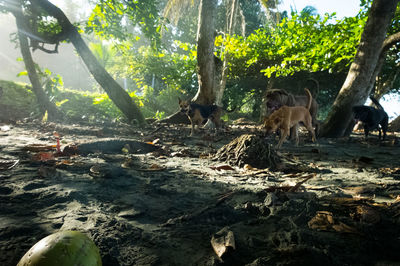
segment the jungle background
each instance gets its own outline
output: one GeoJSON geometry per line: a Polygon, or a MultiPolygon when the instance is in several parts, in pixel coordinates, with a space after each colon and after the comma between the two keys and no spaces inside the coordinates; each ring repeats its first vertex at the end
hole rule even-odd
{"type": "MultiPolygon", "coordinates": [[[[225,68],[225,88],[220,105],[227,109],[239,107],[236,115],[243,116],[255,121],[261,121],[263,96],[270,80],[274,81],[272,86],[285,89],[295,94],[303,94],[303,87],[310,87],[320,104],[319,119],[324,120],[346,77],[350,64],[354,58],[366,19],[370,2],[360,2],[360,11],[356,16],[337,19],[335,14],[319,15],[311,5],[301,10],[278,12],[278,3],[271,1],[264,5],[257,0],[240,3],[231,19],[232,1],[224,1],[217,6],[217,22],[215,26],[215,56],[225,68]],[[313,84],[312,79],[319,81],[319,89],[313,84]]],[[[64,11],[72,22],[79,25],[92,52],[100,63],[132,97],[146,118],[162,119],[178,110],[177,98],[192,99],[198,90],[196,38],[199,2],[176,3],[174,8],[167,6],[168,1],[161,1],[154,6],[153,28],[142,29],[132,21],[121,21],[111,16],[99,16],[99,5],[96,10],[94,3],[76,3],[64,4],[64,11]],[[107,19],[115,24],[111,27],[107,19]],[[182,12],[189,15],[181,17],[182,12]]],[[[61,43],[57,54],[49,54],[37,49],[32,53],[41,84],[48,98],[69,117],[86,120],[121,119],[124,115],[111,102],[108,96],[93,78],[71,44],[61,43]],[[82,101],[87,108],[82,116],[82,101]]],[[[3,39],[4,51],[2,55],[2,65],[1,78],[6,81],[28,82],[27,74],[20,55],[10,56],[19,50],[16,32],[11,29],[15,19],[10,13],[2,16],[3,39]],[[10,45],[15,46],[15,51],[8,53],[10,45]]],[[[398,85],[396,45],[386,54],[384,66],[375,83],[375,97],[396,97],[398,85]]],[[[5,89],[5,95],[1,102],[28,100],[19,98],[17,92],[5,89]]],[[[44,116],[33,103],[25,112],[44,116]]],[[[398,32],[398,21],[394,19],[387,35],[398,32]]],[[[396,111],[391,113],[391,119],[398,115],[396,111]]],[[[57,31],[49,25],[48,30],[57,31]]],[[[9,84],[3,88],[14,88],[9,84]]]]}
{"type": "Polygon", "coordinates": [[[44,237],[57,232],[75,230],[85,233],[98,246],[102,265],[398,265],[400,260],[400,148],[397,117],[399,79],[399,8],[397,0],[361,0],[354,16],[338,17],[334,14],[320,14],[312,5],[300,10],[280,11],[278,1],[234,0],[154,1],[92,0],[86,1],[0,0],[2,38],[0,44],[0,265],[16,265],[32,246],[44,237]],[[276,135],[265,136],[260,124],[266,114],[265,93],[270,88],[284,89],[294,94],[304,94],[304,87],[309,87],[319,105],[318,119],[322,122],[323,133],[314,144],[301,130],[299,147],[287,140],[280,151],[275,149],[276,135]],[[179,116],[178,97],[206,104],[216,103],[233,112],[224,115],[225,127],[218,132],[204,128],[191,137],[189,121],[173,120],[179,116]],[[379,140],[375,131],[365,140],[362,130],[353,130],[351,106],[365,104],[370,94],[380,99],[393,120],[386,140],[379,140]]]}

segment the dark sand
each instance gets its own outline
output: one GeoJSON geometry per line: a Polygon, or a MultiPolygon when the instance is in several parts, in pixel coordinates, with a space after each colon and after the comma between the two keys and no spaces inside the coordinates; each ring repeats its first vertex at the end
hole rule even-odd
{"type": "Polygon", "coordinates": [[[400,265],[400,206],[397,199],[400,193],[400,160],[400,148],[395,135],[390,133],[388,140],[380,145],[375,134],[367,143],[359,133],[345,139],[320,139],[316,145],[303,136],[299,148],[286,141],[279,153],[297,165],[291,173],[260,169],[240,168],[232,165],[233,170],[217,170],[209,167],[226,165],[210,158],[222,146],[241,134],[257,130],[251,125],[233,126],[229,132],[222,133],[216,137],[203,137],[203,133],[193,138],[188,138],[189,128],[176,126],[153,127],[143,130],[123,125],[93,126],[30,123],[11,126],[10,131],[4,126],[0,132],[0,265],[15,265],[28,249],[40,239],[59,230],[79,230],[89,235],[100,249],[103,265],[400,265]],[[36,159],[38,152],[28,148],[33,144],[55,145],[54,130],[62,136],[62,148],[68,145],[104,140],[117,140],[121,138],[142,142],[156,141],[156,151],[147,153],[142,149],[98,148],[78,156],[66,156],[43,162],[36,159]],[[223,257],[224,263],[216,256],[210,243],[212,235],[225,227],[233,231],[237,248],[223,257]],[[295,191],[288,192],[289,188],[315,174],[295,191]]]}

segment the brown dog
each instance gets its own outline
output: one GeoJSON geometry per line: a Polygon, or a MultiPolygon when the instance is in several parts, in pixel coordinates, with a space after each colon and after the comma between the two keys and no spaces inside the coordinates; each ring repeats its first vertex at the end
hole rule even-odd
{"type": "Polygon", "coordinates": [[[279,149],[286,138],[289,134],[291,128],[294,128],[295,132],[296,141],[296,145],[298,145],[299,140],[297,131],[299,122],[303,122],[304,125],[311,134],[312,136],[312,141],[315,143],[316,139],[314,130],[312,126],[312,119],[311,115],[309,111],[311,106],[312,101],[312,97],[310,92],[306,87],[305,91],[309,96],[309,100],[307,104],[307,108],[300,106],[288,107],[290,106],[283,106],[281,107],[264,120],[264,126],[267,134],[274,132],[278,129],[280,129],[280,139],[276,147],[279,149]]]}
{"type": "Polygon", "coordinates": [[[212,121],[216,128],[216,132],[220,128],[221,124],[221,116],[223,109],[216,105],[202,105],[179,99],[179,105],[182,113],[185,113],[188,117],[191,123],[191,132],[190,136],[193,136],[195,130],[195,126],[199,127],[203,122],[208,119],[212,121]]]}
{"type": "MultiPolygon", "coordinates": [[[[272,112],[278,109],[282,106],[286,105],[287,106],[301,106],[308,107],[309,95],[306,96],[302,95],[294,95],[290,93],[283,89],[272,89],[267,91],[266,96],[267,100],[266,102],[268,111],[272,112]]],[[[311,99],[311,105],[309,111],[312,117],[312,124],[315,128],[315,130],[318,134],[319,128],[319,124],[317,120],[318,105],[315,99],[311,99]]],[[[291,135],[293,138],[294,129],[291,129],[291,135]]],[[[316,87],[319,87],[318,82],[316,87]]]]}

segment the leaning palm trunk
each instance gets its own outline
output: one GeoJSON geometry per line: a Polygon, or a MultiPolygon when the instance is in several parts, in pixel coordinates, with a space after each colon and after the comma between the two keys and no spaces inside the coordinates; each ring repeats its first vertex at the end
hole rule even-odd
{"type": "Polygon", "coordinates": [[[72,43],[95,79],[105,91],[113,102],[127,118],[130,122],[136,120],[141,125],[147,124],[142,114],[128,93],[117,83],[97,60],[88,47],[76,29],[61,10],[47,0],[31,0],[32,3],[38,5],[46,11],[50,15],[57,19],[67,37],[72,43]]]}
{"type": "Polygon", "coordinates": [[[36,71],[35,65],[29,48],[28,38],[25,34],[23,18],[21,17],[22,13],[22,9],[13,13],[16,19],[16,23],[18,31],[18,36],[21,52],[26,69],[30,80],[32,85],[32,89],[36,97],[41,115],[44,115],[47,111],[48,117],[50,120],[62,118],[62,114],[57,108],[54,103],[51,102],[43,89],[36,71]]]}

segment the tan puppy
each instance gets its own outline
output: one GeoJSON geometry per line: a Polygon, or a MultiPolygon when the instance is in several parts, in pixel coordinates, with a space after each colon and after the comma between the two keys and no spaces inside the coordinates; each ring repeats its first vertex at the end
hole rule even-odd
{"type": "Polygon", "coordinates": [[[312,141],[315,143],[316,139],[314,130],[312,126],[312,119],[311,115],[309,111],[312,101],[312,97],[310,91],[306,88],[305,90],[309,97],[309,100],[306,108],[302,106],[292,106],[294,107],[284,106],[280,107],[280,108],[272,113],[269,117],[265,118],[264,122],[264,126],[267,134],[274,133],[278,128],[281,134],[280,139],[276,147],[278,149],[280,148],[283,142],[289,134],[292,127],[295,127],[296,146],[299,142],[298,133],[298,123],[302,121],[304,125],[311,134],[312,136],[312,141]]]}
{"type": "MultiPolygon", "coordinates": [[[[285,105],[288,106],[302,106],[307,107],[308,100],[309,100],[308,96],[302,95],[294,95],[290,93],[283,89],[271,89],[266,92],[266,102],[267,108],[271,113],[276,110],[285,105]]],[[[311,105],[309,111],[312,117],[312,123],[315,128],[315,130],[318,134],[319,128],[319,122],[317,121],[318,105],[315,99],[311,99],[311,105]]],[[[317,93],[319,90],[319,82],[315,81],[317,85],[317,93]]],[[[290,134],[294,134],[294,129],[292,129],[290,134]]]]}

